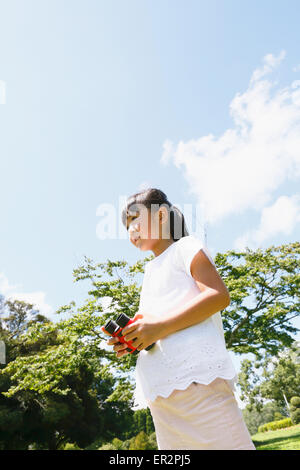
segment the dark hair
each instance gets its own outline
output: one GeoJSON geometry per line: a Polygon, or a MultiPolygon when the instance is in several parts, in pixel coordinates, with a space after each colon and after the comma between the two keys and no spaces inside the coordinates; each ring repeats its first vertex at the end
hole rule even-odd
{"type": "Polygon", "coordinates": [[[189,234],[186,226],[184,217],[181,211],[177,207],[172,205],[168,200],[166,194],[162,191],[158,189],[154,188],[149,188],[134,194],[128,198],[125,206],[122,211],[121,218],[122,216],[122,222],[127,228],[127,219],[128,211],[133,211],[137,210],[136,204],[143,204],[146,208],[151,210],[152,205],[154,204],[159,206],[164,205],[167,207],[170,219],[170,233],[174,241],[176,241],[183,237],[188,236],[189,234]]]}

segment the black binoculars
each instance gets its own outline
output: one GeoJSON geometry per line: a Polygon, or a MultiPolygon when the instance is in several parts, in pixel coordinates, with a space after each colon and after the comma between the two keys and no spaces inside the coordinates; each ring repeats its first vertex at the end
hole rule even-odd
{"type": "MultiPolygon", "coordinates": [[[[131,354],[138,354],[140,351],[132,345],[132,341],[126,341],[122,335],[122,331],[124,327],[133,323],[140,318],[142,318],[142,315],[137,315],[134,320],[123,313],[120,313],[114,322],[114,320],[109,320],[102,329],[103,330],[107,331],[110,335],[114,337],[118,337],[120,343],[125,343],[128,347],[125,349],[131,354]]],[[[156,344],[154,343],[150,344],[145,350],[149,350],[156,344]]]]}

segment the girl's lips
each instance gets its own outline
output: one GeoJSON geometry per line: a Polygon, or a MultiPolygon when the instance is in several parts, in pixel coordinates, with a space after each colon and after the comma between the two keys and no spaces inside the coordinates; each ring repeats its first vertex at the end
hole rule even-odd
{"type": "Polygon", "coordinates": [[[132,237],[130,238],[131,242],[136,243],[137,241],[140,237],[132,237]]]}

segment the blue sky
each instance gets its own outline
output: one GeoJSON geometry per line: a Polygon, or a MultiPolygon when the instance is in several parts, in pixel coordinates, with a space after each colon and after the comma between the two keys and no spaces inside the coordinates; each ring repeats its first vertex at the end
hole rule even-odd
{"type": "Polygon", "coordinates": [[[253,248],[299,241],[300,227],[300,139],[300,111],[299,82],[300,78],[299,25],[300,5],[298,1],[176,0],[80,0],[23,0],[0,1],[0,193],[1,215],[0,250],[0,285],[2,293],[35,300],[46,314],[73,300],[79,303],[86,298],[86,285],[73,282],[72,271],[86,255],[101,263],[108,259],[123,259],[134,262],[151,253],[138,252],[127,238],[101,239],[97,236],[97,209],[105,203],[118,208],[119,199],[148,186],[161,188],[175,205],[198,204],[201,208],[201,223],[206,220],[208,246],[212,254],[249,245],[253,248]]]}

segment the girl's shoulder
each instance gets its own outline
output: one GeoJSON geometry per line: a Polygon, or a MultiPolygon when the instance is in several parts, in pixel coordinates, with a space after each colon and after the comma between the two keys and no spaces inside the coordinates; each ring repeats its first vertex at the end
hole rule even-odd
{"type": "Polygon", "coordinates": [[[200,249],[204,246],[202,240],[199,238],[193,235],[189,235],[179,239],[176,243],[176,249],[179,251],[184,252],[185,249],[189,250],[190,249],[197,248],[195,249],[200,249]]]}
{"type": "Polygon", "coordinates": [[[192,235],[191,235],[180,238],[176,243],[174,254],[174,263],[179,269],[183,271],[190,276],[191,276],[190,270],[190,266],[193,259],[196,253],[204,247],[202,240],[192,235]]]}
{"type": "Polygon", "coordinates": [[[179,239],[176,243],[180,245],[181,244],[186,244],[197,241],[198,243],[202,243],[202,241],[198,236],[192,235],[188,235],[179,239]]]}

